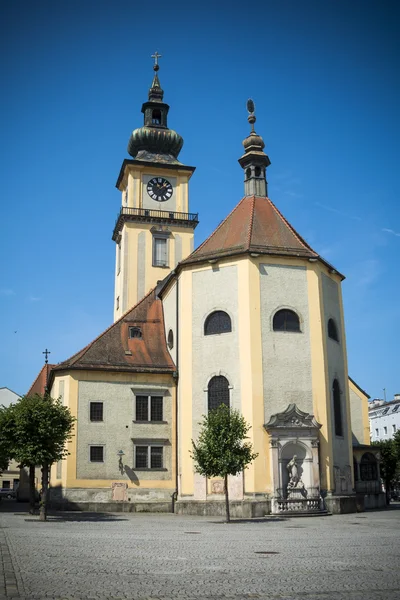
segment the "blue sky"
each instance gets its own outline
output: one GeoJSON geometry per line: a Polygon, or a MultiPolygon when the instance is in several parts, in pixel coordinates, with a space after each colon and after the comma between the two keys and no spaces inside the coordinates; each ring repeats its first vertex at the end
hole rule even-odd
{"type": "Polygon", "coordinates": [[[200,3],[69,0],[28,2],[18,0],[0,3],[1,146],[0,181],[1,206],[0,349],[0,385],[25,393],[43,364],[42,350],[49,347],[53,363],[66,359],[113,322],[114,244],[110,238],[121,200],[115,185],[131,130],[142,125],[141,107],[152,79],[152,55],[156,49],[162,54],[160,78],[170,110],[169,126],[177,130],[186,140],[179,159],[197,168],[191,181],[190,208],[201,217],[196,233],[196,246],[210,233],[243,196],[243,174],[237,162],[248,131],[246,101],[249,96],[256,102],[256,131],[263,136],[272,164],[269,168],[269,196],[304,238],[346,277],[343,287],[350,375],[373,397],[400,393],[399,370],[400,311],[399,298],[400,219],[398,169],[400,128],[399,109],[400,4],[396,1],[342,0],[328,1],[256,0],[248,5],[234,0],[200,3]]]}

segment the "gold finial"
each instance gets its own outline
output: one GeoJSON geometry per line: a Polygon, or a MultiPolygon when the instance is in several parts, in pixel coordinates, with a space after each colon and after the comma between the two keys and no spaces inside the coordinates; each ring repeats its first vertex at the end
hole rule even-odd
{"type": "Polygon", "coordinates": [[[155,72],[156,70],[156,73],[159,69],[158,59],[162,57],[163,56],[156,51],[151,57],[154,58],[155,62],[153,68],[155,72]]]}
{"type": "Polygon", "coordinates": [[[248,113],[249,111],[248,121],[251,125],[252,129],[251,130],[252,133],[255,132],[254,125],[255,121],[256,123],[256,118],[254,113],[255,111],[255,105],[253,100],[252,99],[248,99],[246,106],[247,108],[248,113]]]}

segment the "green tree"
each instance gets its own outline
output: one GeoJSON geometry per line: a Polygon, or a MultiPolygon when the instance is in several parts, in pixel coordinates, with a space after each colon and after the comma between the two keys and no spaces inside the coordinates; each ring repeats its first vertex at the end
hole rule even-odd
{"type": "Polygon", "coordinates": [[[15,405],[11,405],[4,420],[5,428],[2,435],[9,445],[11,457],[18,461],[21,466],[28,466],[30,470],[30,482],[32,488],[32,472],[34,478],[34,471],[35,465],[42,465],[42,496],[40,504],[40,520],[46,520],[47,514],[47,497],[50,466],[68,454],[66,444],[72,436],[72,431],[75,419],[67,407],[63,406],[60,400],[56,400],[47,395],[35,395],[22,397],[15,405]]]}
{"type": "Polygon", "coordinates": [[[390,499],[390,491],[394,486],[399,466],[399,460],[398,447],[394,439],[392,439],[375,442],[371,444],[380,448],[380,473],[385,485],[386,495],[386,502],[389,503],[390,499]]]}
{"type": "Polygon", "coordinates": [[[225,502],[226,510],[226,522],[230,521],[229,497],[228,492],[228,475],[236,475],[247,467],[258,455],[252,451],[252,446],[250,442],[245,442],[246,436],[251,427],[239,412],[221,404],[217,409],[210,411],[208,415],[203,417],[202,426],[197,443],[192,440],[192,450],[191,454],[194,460],[196,472],[207,477],[222,477],[224,481],[225,502]]]}

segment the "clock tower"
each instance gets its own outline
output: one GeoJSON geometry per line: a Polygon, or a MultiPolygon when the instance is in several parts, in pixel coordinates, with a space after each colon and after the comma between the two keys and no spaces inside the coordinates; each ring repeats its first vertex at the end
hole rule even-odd
{"type": "Polygon", "coordinates": [[[122,196],[122,205],[117,219],[112,238],[116,243],[116,258],[114,312],[114,321],[135,304],[194,250],[194,230],[198,223],[198,215],[189,212],[188,182],[196,168],[184,165],[177,159],[184,140],[178,133],[168,127],[167,121],[169,106],[163,102],[163,93],[158,76],[160,54],[155,53],[154,76],[148,95],[148,101],[143,104],[144,125],[132,132],[128,145],[128,152],[132,158],[124,159],[116,185],[122,196]]]}

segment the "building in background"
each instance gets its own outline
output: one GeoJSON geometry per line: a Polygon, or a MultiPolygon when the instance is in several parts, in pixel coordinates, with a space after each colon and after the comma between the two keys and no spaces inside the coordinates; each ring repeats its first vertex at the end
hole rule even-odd
{"type": "MultiPolygon", "coordinates": [[[[369,452],[367,395],[348,376],[341,282],[345,277],[308,245],[268,198],[266,169],[270,164],[262,137],[255,132],[254,102],[248,101],[250,133],[243,143],[245,153],[238,159],[244,175],[244,196],[206,241],[193,251],[193,233],[199,217],[189,209],[189,181],[195,169],[177,160],[184,140],[166,124],[169,106],[163,102],[156,55],[155,73],[147,101],[141,106],[145,124],[132,132],[127,149],[132,158],[124,160],[116,184],[121,194],[121,207],[113,233],[116,249],[114,323],[80,352],[49,369],[48,382],[52,397],[60,397],[77,419],[75,434],[69,445],[70,455],[53,467],[51,477],[53,502],[61,506],[105,510],[174,510],[188,514],[218,514],[224,511],[223,481],[217,478],[209,480],[196,474],[190,452],[192,440],[198,437],[202,416],[222,403],[239,410],[250,424],[249,438],[258,456],[246,471],[228,480],[233,516],[256,516],[268,513],[319,512],[325,507],[336,513],[353,511],[363,502],[364,492],[357,493],[358,462],[369,452]]],[[[378,467],[363,474],[379,482],[378,467]]],[[[223,151],[224,139],[221,130],[217,137],[223,151]]]]}
{"type": "MultiPolygon", "coordinates": [[[[12,496],[19,487],[21,476],[21,472],[16,461],[9,461],[8,469],[0,473],[0,488],[3,490],[2,495],[5,497],[9,489],[12,496]]],[[[6,387],[2,387],[0,390],[0,406],[4,406],[7,407],[17,402],[20,398],[18,394],[6,387]]],[[[22,479],[24,479],[23,474],[22,475],[22,479]]]]}
{"type": "Polygon", "coordinates": [[[389,402],[385,402],[384,400],[376,399],[369,403],[370,437],[372,441],[377,441],[393,439],[394,435],[400,428],[400,394],[395,394],[393,400],[389,402]]]}

